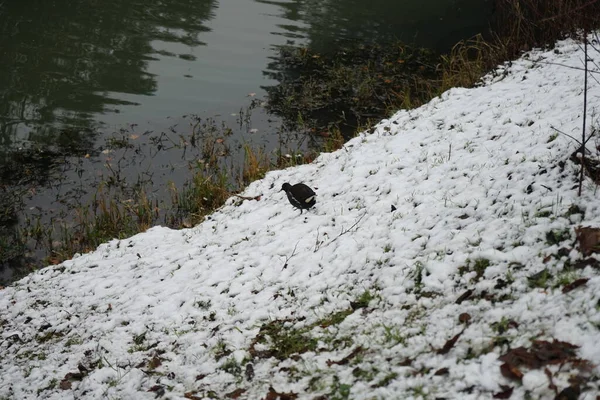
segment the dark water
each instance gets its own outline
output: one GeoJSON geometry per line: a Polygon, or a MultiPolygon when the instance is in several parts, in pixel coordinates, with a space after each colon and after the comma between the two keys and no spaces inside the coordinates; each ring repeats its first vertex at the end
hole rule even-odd
{"type": "MultiPolygon", "coordinates": [[[[443,51],[459,40],[486,31],[492,6],[492,0],[301,0],[279,1],[257,0],[0,0],[0,192],[0,236],[9,234],[32,215],[59,213],[68,201],[93,187],[107,164],[116,163],[131,176],[161,177],[180,183],[189,172],[184,168],[187,155],[142,151],[143,146],[150,147],[157,137],[175,141],[192,130],[191,114],[236,126],[233,135],[241,142],[251,141],[274,148],[279,139],[272,118],[257,108],[250,119],[244,112],[252,100],[266,96],[262,87],[278,84],[268,69],[278,46],[286,44],[309,46],[325,53],[348,41],[384,42],[399,39],[443,51]],[[134,142],[135,146],[117,154],[107,150],[106,139],[116,134],[134,142]],[[143,165],[133,159],[149,153],[152,159],[143,165]]],[[[10,239],[2,239],[0,246],[0,271],[9,258],[10,239]]]]}

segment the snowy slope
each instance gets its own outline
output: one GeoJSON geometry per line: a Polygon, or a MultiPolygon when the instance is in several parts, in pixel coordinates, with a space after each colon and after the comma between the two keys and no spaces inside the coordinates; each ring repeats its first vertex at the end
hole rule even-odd
{"type": "MultiPolygon", "coordinates": [[[[245,190],[247,196],[263,195],[260,201],[243,201],[235,197],[198,227],[178,231],[157,227],[131,238],[101,245],[96,251],[35,273],[0,291],[0,399],[198,399],[205,398],[276,399],[371,399],[446,398],[473,399],[512,394],[512,398],[551,398],[570,385],[580,388],[582,400],[600,396],[600,279],[598,265],[576,250],[574,226],[600,226],[600,203],[596,185],[587,179],[580,199],[573,188],[576,165],[568,159],[577,144],[551,127],[578,137],[582,123],[583,54],[579,44],[567,40],[550,52],[535,51],[487,76],[485,85],[472,89],[453,89],[419,109],[399,112],[378,125],[373,134],[362,134],[334,153],[321,155],[313,164],[271,173],[245,190]],[[319,195],[316,207],[302,215],[288,203],[280,185],[304,181],[319,195]],[[500,359],[520,347],[537,362],[500,359]],[[579,288],[562,293],[568,283],[588,277],[579,288]]],[[[592,79],[588,96],[589,116],[600,107],[600,84],[592,79]]],[[[590,54],[600,63],[599,53],[590,54]]]]}

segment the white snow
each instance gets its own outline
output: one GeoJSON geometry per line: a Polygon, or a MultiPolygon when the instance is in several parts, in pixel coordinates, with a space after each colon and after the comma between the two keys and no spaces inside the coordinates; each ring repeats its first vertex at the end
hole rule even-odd
{"type": "MultiPolygon", "coordinates": [[[[583,52],[580,44],[567,39],[549,51],[533,51],[489,74],[480,88],[455,88],[416,110],[402,111],[378,124],[373,134],[363,133],[336,152],[321,155],[313,164],[270,173],[245,191],[245,196],[263,195],[260,201],[233,199],[195,228],[178,231],[156,227],[125,240],[114,240],[58,266],[47,267],[0,291],[0,399],[135,399],[232,398],[237,388],[240,399],[265,399],[271,386],[276,393],[296,393],[298,399],[329,399],[490,398],[507,386],[515,388],[511,398],[547,398],[555,395],[544,369],[522,368],[522,383],[502,376],[499,357],[514,347],[530,348],[533,340],[561,340],[578,346],[577,357],[591,362],[591,367],[578,369],[571,363],[548,366],[559,391],[569,385],[569,376],[588,376],[580,398],[595,399],[600,393],[600,280],[598,268],[569,269],[569,265],[583,258],[575,246],[574,226],[600,226],[600,204],[597,186],[587,177],[581,198],[574,188],[577,165],[567,159],[578,146],[562,132],[579,138],[582,125],[583,85],[583,52]],[[304,182],[317,191],[317,206],[301,215],[279,190],[283,182],[304,182]],[[276,358],[274,331],[290,335],[301,332],[301,351],[276,358]],[[527,278],[547,268],[548,281],[532,288],[527,278]],[[563,294],[563,285],[578,278],[590,278],[585,285],[563,294]],[[569,233],[560,244],[548,243],[547,232],[569,233]],[[454,345],[445,353],[436,351],[464,330],[454,345]],[[354,305],[365,292],[371,298],[366,309],[354,305]],[[470,288],[474,294],[458,305],[455,301],[470,288]],[[458,322],[461,312],[472,316],[468,326],[458,322]],[[567,213],[573,204],[585,211],[584,215],[567,213]],[[341,310],[350,315],[332,322],[341,310]],[[499,325],[515,322],[500,333],[499,325]],[[447,367],[447,376],[434,374],[447,367]],[[507,285],[496,289],[501,278],[507,285]]],[[[592,64],[588,98],[588,131],[599,123],[600,89],[597,64],[592,64]]],[[[595,63],[600,63],[600,53],[590,52],[595,63]]],[[[597,155],[594,138],[587,146],[597,155]]]]}

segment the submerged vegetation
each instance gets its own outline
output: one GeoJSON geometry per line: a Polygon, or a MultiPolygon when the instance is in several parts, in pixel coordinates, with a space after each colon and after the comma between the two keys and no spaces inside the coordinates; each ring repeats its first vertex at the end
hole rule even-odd
{"type": "MultiPolygon", "coordinates": [[[[359,43],[330,54],[315,53],[308,48],[282,47],[271,66],[279,85],[266,88],[269,97],[265,106],[268,111],[282,118],[283,124],[279,132],[302,132],[308,140],[294,144],[282,139],[274,150],[245,141],[235,147],[231,140],[232,129],[213,120],[195,118],[189,131],[150,136],[148,147],[137,146],[135,132],[121,132],[113,137],[100,154],[87,146],[78,150],[75,163],[89,163],[89,158],[105,156],[99,176],[94,177],[95,190],[90,194],[82,187],[73,189],[67,215],[52,217],[30,212],[17,230],[23,198],[57,166],[48,164],[45,150],[27,150],[22,153],[30,161],[14,163],[4,156],[0,189],[0,266],[19,266],[20,275],[26,273],[32,268],[63,261],[77,253],[89,251],[107,240],[129,236],[157,224],[178,228],[193,226],[254,180],[262,178],[266,172],[312,161],[320,151],[332,151],[341,147],[348,138],[401,108],[416,107],[454,86],[470,87],[477,84],[482,75],[498,64],[511,59],[534,46],[550,46],[558,39],[598,28],[600,2],[581,0],[495,0],[495,11],[490,32],[458,43],[448,53],[440,55],[402,43],[376,44],[359,43]],[[142,171],[136,176],[125,174],[136,155],[161,151],[169,148],[193,153],[182,166],[190,171],[185,182],[170,182],[164,187],[156,188],[155,177],[142,171]]],[[[239,115],[239,127],[249,129],[251,110],[261,105],[259,101],[253,101],[251,106],[239,115]]],[[[241,197],[241,201],[258,201],[241,197]]]]}

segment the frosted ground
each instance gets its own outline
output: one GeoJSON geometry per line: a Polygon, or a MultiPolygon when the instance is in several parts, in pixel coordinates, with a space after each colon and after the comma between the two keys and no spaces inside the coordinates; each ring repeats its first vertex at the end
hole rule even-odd
{"type": "MultiPolygon", "coordinates": [[[[583,51],[579,43],[564,41],[551,51],[533,51],[491,73],[477,89],[453,89],[418,109],[399,112],[335,152],[321,155],[313,164],[270,173],[245,191],[244,196],[263,196],[257,201],[234,198],[195,228],[179,231],[156,227],[125,240],[113,240],[94,251],[33,274],[0,291],[0,399],[201,399],[205,398],[274,399],[406,399],[553,398],[560,392],[574,399],[596,399],[600,394],[600,268],[597,254],[582,254],[575,227],[600,227],[600,204],[597,184],[586,176],[581,197],[577,196],[575,175],[579,166],[569,158],[576,148],[582,125],[583,87],[583,51]],[[280,188],[284,182],[305,182],[319,194],[316,208],[302,214],[291,207],[280,188]]],[[[588,99],[588,129],[599,124],[600,88],[596,73],[590,75],[588,99]]],[[[592,156],[598,157],[598,138],[587,143],[592,156]]],[[[600,54],[591,49],[594,70],[600,54]]]]}

